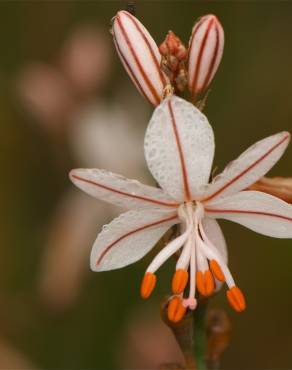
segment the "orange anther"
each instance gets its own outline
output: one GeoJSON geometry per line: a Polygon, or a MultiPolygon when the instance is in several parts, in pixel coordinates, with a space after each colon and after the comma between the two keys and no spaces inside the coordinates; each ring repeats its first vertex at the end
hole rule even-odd
{"type": "Polygon", "coordinates": [[[212,274],[210,270],[208,270],[203,273],[200,271],[199,270],[196,274],[197,288],[201,295],[207,296],[211,295],[214,291],[215,286],[214,285],[214,279],[212,274]]]}
{"type": "Polygon", "coordinates": [[[141,296],[143,299],[147,299],[151,294],[156,284],[156,277],[153,273],[149,272],[147,272],[144,276],[141,286],[140,291],[141,296]]]}
{"type": "Polygon", "coordinates": [[[205,279],[205,283],[206,295],[208,296],[212,294],[213,294],[215,288],[214,279],[212,274],[210,270],[206,270],[204,275],[205,279]]]}
{"type": "Polygon", "coordinates": [[[183,302],[182,298],[178,297],[175,297],[171,299],[168,305],[168,320],[176,323],[180,321],[184,316],[186,311],[186,307],[183,306],[183,302]]]}
{"type": "Polygon", "coordinates": [[[174,294],[179,294],[183,292],[187,284],[189,275],[187,271],[183,269],[177,269],[175,273],[172,280],[172,290],[174,294]]]}
{"type": "Polygon", "coordinates": [[[205,288],[203,274],[201,271],[197,271],[196,276],[196,283],[198,291],[203,295],[205,295],[205,288]]]}
{"type": "Polygon", "coordinates": [[[246,308],[246,303],[244,295],[238,287],[234,286],[226,292],[227,297],[230,304],[233,308],[235,311],[240,312],[244,311],[246,308]]]}
{"type": "Polygon", "coordinates": [[[218,261],[212,260],[210,262],[210,267],[212,272],[217,280],[224,282],[225,281],[225,277],[223,273],[221,268],[217,262],[218,261]]]}

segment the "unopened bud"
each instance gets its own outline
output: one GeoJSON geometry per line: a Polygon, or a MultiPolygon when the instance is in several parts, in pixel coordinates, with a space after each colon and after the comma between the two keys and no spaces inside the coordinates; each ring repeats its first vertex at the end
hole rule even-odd
{"type": "Polygon", "coordinates": [[[178,37],[171,31],[169,31],[165,39],[158,49],[163,57],[162,64],[163,70],[169,78],[172,85],[177,91],[183,91],[187,83],[185,63],[187,58],[187,49],[178,37]]]}
{"type": "Polygon", "coordinates": [[[119,11],[116,16],[113,23],[113,36],[115,45],[119,56],[127,72],[142,95],[151,103],[155,106],[159,104],[163,97],[164,91],[164,87],[170,82],[161,69],[161,55],[155,42],[144,26],[132,15],[126,11],[119,11]]]}
{"type": "Polygon", "coordinates": [[[206,15],[197,22],[193,28],[189,45],[188,68],[188,83],[191,94],[194,96],[204,91],[210,83],[216,73],[222,57],[224,46],[224,32],[222,27],[215,15],[206,15]]]}
{"type": "Polygon", "coordinates": [[[165,39],[161,45],[160,44],[159,50],[162,55],[168,58],[172,57],[175,58],[178,63],[186,59],[187,54],[187,50],[186,48],[179,38],[171,31],[169,31],[165,39]]]}

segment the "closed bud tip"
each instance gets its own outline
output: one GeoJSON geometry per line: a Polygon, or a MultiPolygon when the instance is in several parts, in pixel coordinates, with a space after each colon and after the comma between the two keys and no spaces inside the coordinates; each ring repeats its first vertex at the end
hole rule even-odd
{"type": "Polygon", "coordinates": [[[198,20],[198,21],[193,28],[189,44],[188,67],[188,83],[190,92],[194,97],[198,94],[206,90],[213,78],[218,68],[222,57],[224,46],[224,31],[217,17],[213,15],[206,15],[198,20]]]}
{"type": "Polygon", "coordinates": [[[113,37],[117,52],[126,70],[134,83],[140,92],[149,102],[155,106],[159,104],[163,97],[164,87],[170,82],[160,67],[161,63],[161,55],[155,42],[149,33],[139,20],[127,11],[119,11],[113,21],[113,37]]]}

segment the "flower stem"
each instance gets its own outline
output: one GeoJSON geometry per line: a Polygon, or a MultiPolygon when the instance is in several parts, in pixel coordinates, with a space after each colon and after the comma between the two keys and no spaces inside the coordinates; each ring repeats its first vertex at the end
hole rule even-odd
{"type": "Polygon", "coordinates": [[[163,303],[161,313],[163,320],[171,330],[184,356],[186,369],[197,370],[206,370],[206,348],[207,344],[206,335],[206,324],[207,300],[200,300],[196,309],[194,312],[189,311],[180,322],[176,323],[170,322],[167,317],[167,303],[163,303]]]}
{"type": "Polygon", "coordinates": [[[193,330],[194,334],[193,343],[193,351],[197,367],[198,370],[207,370],[206,361],[206,348],[207,344],[206,325],[207,301],[208,300],[200,300],[196,309],[193,315],[193,330]]]}

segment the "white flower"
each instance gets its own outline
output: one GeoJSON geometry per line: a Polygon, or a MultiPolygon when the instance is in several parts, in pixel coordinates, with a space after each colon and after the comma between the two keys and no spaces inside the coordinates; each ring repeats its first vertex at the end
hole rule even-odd
{"type": "Polygon", "coordinates": [[[289,143],[290,137],[289,132],[282,132],[259,141],[226,167],[227,168],[208,185],[215,147],[213,131],[206,117],[193,105],[178,97],[173,96],[165,99],[154,111],[145,136],[145,154],[148,166],[152,174],[162,189],[154,188],[103,170],[93,169],[75,169],[69,175],[74,184],[92,196],[132,210],[121,215],[104,228],[97,238],[91,253],[91,268],[95,271],[109,270],[123,267],[140,259],[151,249],[171,226],[179,224],[181,234],[168,243],[156,256],[147,269],[141,288],[141,294],[145,299],[151,294],[156,282],[155,273],[164,262],[177,251],[181,251],[172,283],[173,292],[177,295],[170,303],[169,315],[175,322],[181,318],[182,307],[192,309],[196,307],[196,286],[201,294],[210,295],[214,290],[216,281],[225,281],[228,287],[227,296],[230,303],[237,312],[245,309],[245,298],[236,285],[227,265],[227,253],[224,238],[216,219],[227,219],[243,225],[259,233],[279,238],[292,238],[292,206],[277,198],[267,194],[255,191],[242,191],[260,178],[278,161],[289,143]],[[188,281],[190,288],[187,295],[184,291],[188,281]]]}

